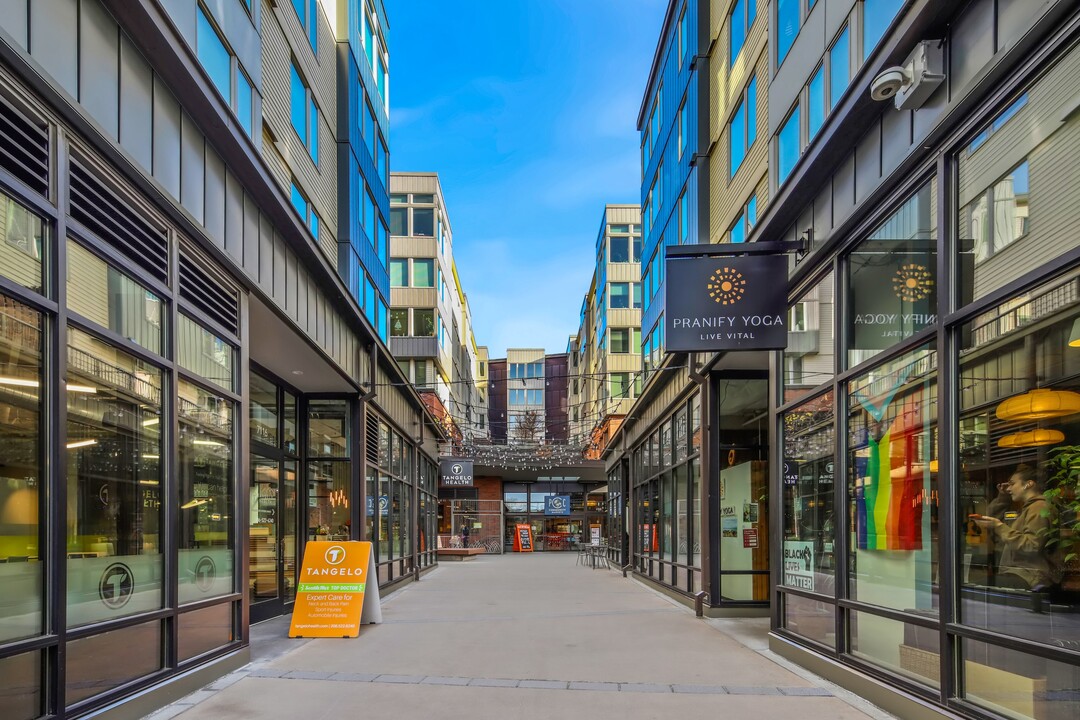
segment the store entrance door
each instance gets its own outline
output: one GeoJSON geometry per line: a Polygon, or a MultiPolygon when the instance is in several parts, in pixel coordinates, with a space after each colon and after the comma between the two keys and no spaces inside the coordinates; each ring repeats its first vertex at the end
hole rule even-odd
{"type": "Polygon", "coordinates": [[[296,462],[253,455],[251,459],[251,479],[249,493],[249,587],[250,619],[252,623],[278,616],[290,611],[295,598],[296,554],[296,519],[297,507],[296,462]]]}

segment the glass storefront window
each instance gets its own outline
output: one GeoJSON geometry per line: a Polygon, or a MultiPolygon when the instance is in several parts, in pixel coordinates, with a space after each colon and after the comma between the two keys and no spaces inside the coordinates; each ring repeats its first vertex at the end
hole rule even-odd
{"type": "Polygon", "coordinates": [[[0,230],[2,234],[0,241],[0,275],[39,293],[44,291],[43,278],[43,257],[45,226],[41,219],[0,191],[0,230]]]}
{"type": "Polygon", "coordinates": [[[178,660],[184,661],[229,644],[236,639],[233,624],[233,606],[229,602],[181,614],[178,619],[178,660]]]}
{"type": "Polygon", "coordinates": [[[233,592],[234,542],[231,530],[236,509],[233,488],[233,403],[185,380],[179,380],[177,413],[179,422],[177,482],[179,569],[178,595],[181,603],[197,601],[233,592]]]}
{"type": "Polygon", "coordinates": [[[1077,696],[1077,690],[1080,686],[1080,665],[1046,659],[965,638],[962,645],[965,699],[994,713],[1009,717],[1042,718],[1049,720],[1069,720],[1080,715],[1080,700],[1077,696]]]}
{"type": "Polygon", "coordinates": [[[284,391],[284,397],[283,414],[284,418],[283,429],[283,448],[286,453],[293,454],[297,454],[297,400],[295,395],[288,391],[284,391]]]}
{"type": "Polygon", "coordinates": [[[313,400],[308,403],[309,443],[309,452],[312,456],[349,458],[349,408],[346,400],[313,400]]]}
{"type": "Polygon", "coordinates": [[[851,598],[892,609],[936,616],[938,609],[938,499],[936,437],[937,396],[935,347],[928,344],[891,360],[853,379],[848,386],[847,410],[849,415],[847,446],[848,473],[849,591],[851,598]]]}
{"type": "Polygon", "coordinates": [[[1075,179],[1075,148],[1080,139],[1080,114],[1063,112],[1062,99],[1080,93],[1080,53],[1074,52],[1050,69],[1043,78],[990,119],[967,147],[957,153],[956,215],[960,252],[957,264],[960,306],[985,296],[1069,250],[1080,246],[1080,236],[1075,232],[1080,186],[1075,179]]]}
{"type": "Polygon", "coordinates": [[[0,295],[0,564],[0,642],[33,636],[42,633],[42,625],[41,500],[43,483],[41,419],[43,358],[42,317],[37,311],[5,295],[0,295]]]}
{"type": "Polygon", "coordinates": [[[67,366],[67,497],[66,528],[68,625],[76,626],[162,607],[162,501],[162,410],[163,376],[161,370],[74,327],[68,331],[67,366]]]}
{"type": "Polygon", "coordinates": [[[847,356],[848,366],[853,367],[936,323],[937,284],[936,279],[937,208],[936,197],[937,182],[935,178],[923,186],[902,206],[847,256],[847,278],[850,300],[846,315],[849,340],[847,356]]]}
{"type": "Polygon", "coordinates": [[[1064,613],[1073,618],[1080,607],[1080,536],[1076,522],[1080,501],[1075,478],[1080,452],[1080,272],[1074,272],[1007,299],[960,327],[959,434],[958,520],[961,582],[961,621],[967,624],[1046,643],[1080,644],[1080,623],[1061,621],[1064,613]]]}
{"type": "Polygon", "coordinates": [[[836,606],[832,603],[785,593],[782,600],[784,609],[782,622],[786,629],[808,639],[835,649],[836,606]]]}
{"type": "Polygon", "coordinates": [[[391,537],[393,521],[391,517],[391,477],[384,472],[380,472],[378,490],[378,513],[379,517],[378,534],[378,541],[376,548],[378,561],[389,560],[397,554],[393,552],[391,537]]]}
{"type": "Polygon", "coordinates": [[[0,706],[4,711],[5,720],[32,720],[42,716],[42,690],[44,686],[42,682],[42,657],[40,653],[32,652],[0,659],[0,675],[3,679],[3,687],[0,691],[0,706]]]}
{"type": "Polygon", "coordinates": [[[349,540],[351,535],[350,507],[352,502],[350,479],[351,462],[343,461],[314,461],[308,463],[308,540],[349,540]]]}
{"type": "Polygon", "coordinates": [[[67,245],[68,252],[67,281],[67,301],[70,308],[84,317],[157,354],[162,354],[162,326],[163,304],[161,299],[69,238],[67,245]]]}
{"type": "Polygon", "coordinates": [[[836,558],[838,552],[836,533],[834,451],[835,436],[834,395],[828,392],[784,413],[782,418],[784,455],[782,475],[783,495],[783,535],[781,584],[831,596],[835,593],[836,558]]]}
{"type": "Polygon", "coordinates": [[[252,372],[250,376],[250,423],[252,440],[268,445],[276,446],[278,442],[278,388],[274,383],[252,372]]]}
{"type": "Polygon", "coordinates": [[[851,611],[849,632],[852,655],[905,676],[916,682],[936,688],[940,686],[940,630],[936,627],[928,627],[881,617],[869,613],[851,611]]]}
{"type": "Polygon", "coordinates": [[[783,356],[783,402],[790,402],[832,379],[835,369],[834,316],[834,277],[831,272],[789,309],[788,343],[783,356]]]}
{"type": "Polygon", "coordinates": [[[231,345],[196,323],[197,322],[180,313],[177,330],[178,364],[183,368],[225,389],[234,390],[233,375],[235,350],[231,345]]]}

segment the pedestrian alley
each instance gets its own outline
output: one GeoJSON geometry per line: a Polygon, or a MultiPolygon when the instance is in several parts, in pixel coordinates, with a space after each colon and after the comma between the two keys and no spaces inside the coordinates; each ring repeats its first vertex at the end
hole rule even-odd
{"type": "Polygon", "coordinates": [[[592,720],[685,717],[836,719],[890,718],[875,707],[772,655],[765,649],[768,619],[706,620],[619,571],[577,565],[573,553],[483,555],[472,561],[448,563],[383,599],[383,624],[362,626],[359,639],[287,640],[288,617],[252,627],[252,663],[153,715],[151,720],[204,720],[373,717],[493,720],[584,716],[592,720]]]}

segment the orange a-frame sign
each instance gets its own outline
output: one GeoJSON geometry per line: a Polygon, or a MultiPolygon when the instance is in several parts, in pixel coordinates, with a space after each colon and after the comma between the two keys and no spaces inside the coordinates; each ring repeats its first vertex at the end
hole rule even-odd
{"type": "Polygon", "coordinates": [[[531,526],[527,524],[516,524],[515,529],[513,547],[514,552],[533,552],[531,526]]]}
{"type": "Polygon", "coordinates": [[[377,578],[368,583],[369,568],[375,567],[372,543],[355,541],[339,542],[312,541],[306,544],[291,622],[289,637],[358,637],[360,624],[381,623],[381,610],[377,578]]]}

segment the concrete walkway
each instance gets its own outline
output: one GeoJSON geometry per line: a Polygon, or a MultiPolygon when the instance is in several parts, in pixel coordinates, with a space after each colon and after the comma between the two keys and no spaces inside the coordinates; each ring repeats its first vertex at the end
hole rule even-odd
{"type": "Polygon", "coordinates": [[[469,562],[448,563],[383,600],[383,624],[362,626],[359,639],[282,640],[289,626],[285,617],[252,628],[252,664],[151,716],[152,720],[252,720],[366,717],[500,720],[582,716],[593,720],[653,718],[784,718],[841,720],[891,717],[876,708],[767,652],[768,620],[704,620],[638,581],[622,577],[620,572],[578,566],[575,553],[536,553],[481,557],[469,562]]]}

